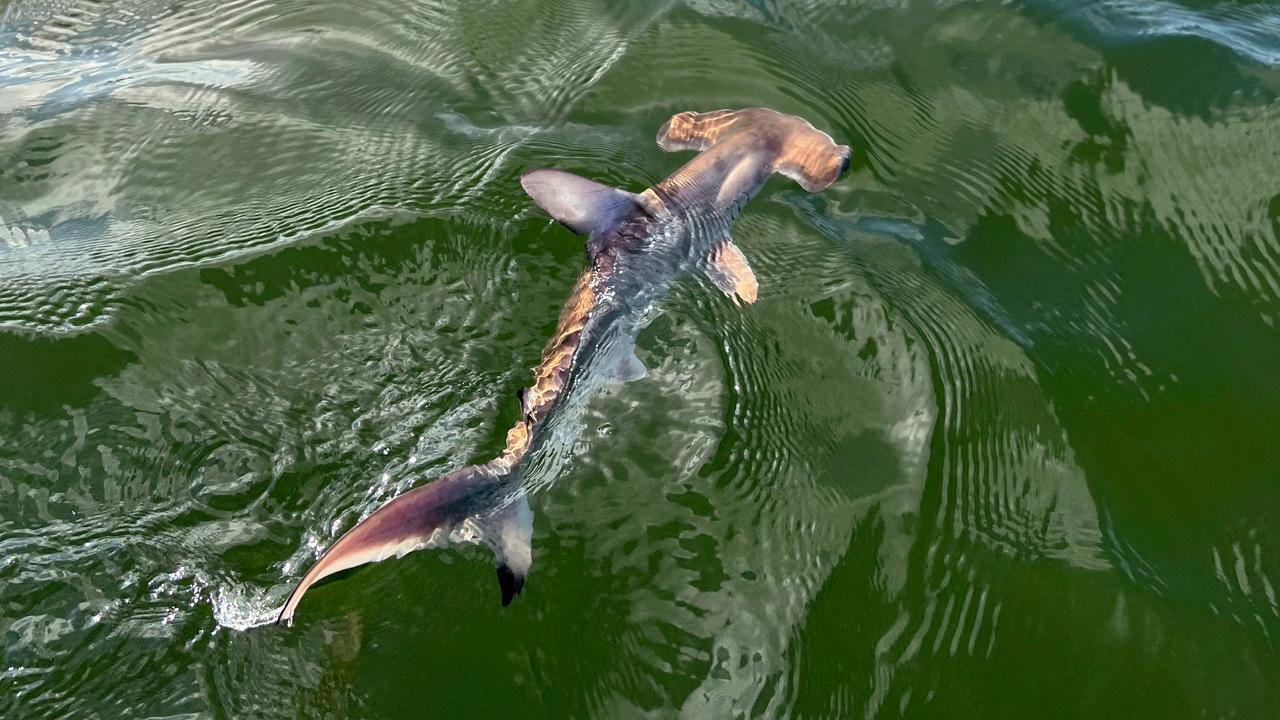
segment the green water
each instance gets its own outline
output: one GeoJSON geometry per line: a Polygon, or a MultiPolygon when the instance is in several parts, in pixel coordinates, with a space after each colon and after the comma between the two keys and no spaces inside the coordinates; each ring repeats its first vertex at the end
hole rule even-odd
{"type": "Polygon", "coordinates": [[[0,4],[0,718],[126,717],[1265,718],[1280,708],[1280,126],[1280,5],[1224,2],[800,3],[441,2],[46,2],[0,4]],[[370,567],[310,591],[291,629],[266,624],[301,574],[343,530],[399,492],[496,453],[583,259],[581,241],[537,212],[516,181],[529,168],[557,167],[638,191],[684,162],[653,144],[657,127],[676,111],[748,106],[799,114],[855,149],[855,172],[819,196],[778,177],[746,208],[733,233],[760,278],[760,302],[739,309],[702,279],[681,282],[637,342],[649,375],[594,399],[568,466],[533,496],[535,562],[525,594],[504,610],[486,549],[427,551],[370,567]]]}

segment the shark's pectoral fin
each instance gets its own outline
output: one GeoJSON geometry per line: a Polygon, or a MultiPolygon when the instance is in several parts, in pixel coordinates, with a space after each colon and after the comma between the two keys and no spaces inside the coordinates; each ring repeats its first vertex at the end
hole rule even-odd
{"type": "Polygon", "coordinates": [[[740,249],[728,237],[711,249],[705,261],[705,272],[718,288],[736,301],[740,300],[749,303],[754,303],[758,295],[758,282],[749,264],[740,249]]]}
{"type": "Polygon", "coordinates": [[[497,564],[497,576],[500,588],[502,605],[508,606],[513,598],[522,591],[532,560],[531,544],[533,528],[533,517],[525,492],[521,490],[509,503],[479,523],[485,543],[493,549],[497,564]]]}
{"type": "Polygon", "coordinates": [[[521,178],[521,184],[534,201],[555,219],[576,233],[585,235],[616,222],[636,207],[645,205],[636,194],[615,188],[563,171],[548,169],[540,169],[525,173],[521,178]]]}

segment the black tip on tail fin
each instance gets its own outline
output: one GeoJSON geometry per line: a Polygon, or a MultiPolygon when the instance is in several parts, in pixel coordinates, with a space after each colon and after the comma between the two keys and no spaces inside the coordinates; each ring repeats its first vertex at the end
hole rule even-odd
{"type": "Polygon", "coordinates": [[[520,594],[524,586],[526,578],[524,574],[516,574],[512,568],[505,563],[498,566],[496,571],[501,593],[501,603],[503,607],[507,607],[516,595],[520,594]]]}

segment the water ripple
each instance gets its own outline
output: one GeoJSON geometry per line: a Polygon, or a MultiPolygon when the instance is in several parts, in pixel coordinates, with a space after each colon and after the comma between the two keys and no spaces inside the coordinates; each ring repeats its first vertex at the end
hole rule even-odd
{"type": "Polygon", "coordinates": [[[1037,716],[1050,693],[1063,714],[1262,716],[1275,705],[1277,636],[1274,347],[1280,277],[1275,7],[1218,3],[727,3],[458,3],[238,1],[227,4],[21,0],[0,10],[0,444],[0,716],[400,716],[433,706],[483,718],[535,707],[565,717],[1037,716]],[[385,500],[460,465],[493,456],[581,261],[581,243],[532,206],[516,180],[529,167],[557,167],[637,191],[686,160],[655,148],[653,130],[674,112],[750,105],[798,113],[854,147],[856,172],[816,197],[773,179],[732,230],[760,280],[759,302],[739,308],[701,278],[679,284],[638,342],[647,377],[603,392],[583,409],[579,436],[536,466],[534,569],[523,596],[502,611],[484,550],[415,554],[316,589],[306,618],[288,632],[265,626],[300,568],[385,500]]]}

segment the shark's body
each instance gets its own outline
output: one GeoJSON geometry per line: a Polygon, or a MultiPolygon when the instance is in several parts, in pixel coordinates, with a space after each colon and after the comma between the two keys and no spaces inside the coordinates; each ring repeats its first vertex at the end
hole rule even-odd
{"type": "Polygon", "coordinates": [[[604,382],[626,382],[645,374],[634,354],[635,336],[651,309],[682,273],[700,269],[736,301],[755,302],[758,284],[744,256],[728,237],[729,228],[744,204],[755,195],[772,172],[784,174],[816,193],[846,173],[851,152],[801,119],[764,109],[677,114],[660,129],[657,143],[665,150],[704,151],[657,186],[636,195],[556,170],[534,170],[521,177],[523,187],[542,208],[573,231],[587,236],[588,267],[577,281],[535,373],[534,385],[520,393],[522,419],[508,432],[503,453],[488,462],[461,468],[391,500],[339,539],[297,585],[277,618],[289,622],[304,592],[317,581],[336,572],[422,548],[465,539],[482,541],[495,550],[504,606],[520,591],[531,564],[532,518],[520,479],[526,458],[552,433],[545,432],[565,409],[576,406],[604,382]]]}

